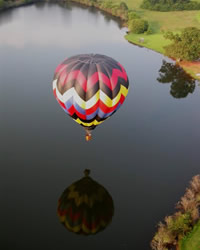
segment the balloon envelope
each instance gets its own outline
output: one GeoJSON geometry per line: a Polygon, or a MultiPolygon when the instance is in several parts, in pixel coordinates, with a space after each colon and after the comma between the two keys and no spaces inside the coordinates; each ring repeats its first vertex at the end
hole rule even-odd
{"type": "Polygon", "coordinates": [[[128,93],[129,81],[126,73],[121,64],[108,56],[96,54],[84,54],[74,56],[67,59],[62,63],[58,65],[55,71],[53,83],[53,90],[55,97],[60,105],[68,115],[70,115],[76,122],[90,130],[93,129],[100,124],[118,110],[123,103],[128,93]]]}
{"type": "Polygon", "coordinates": [[[59,199],[57,211],[60,222],[65,226],[68,230],[78,234],[82,234],[86,235],[95,234],[102,230],[106,228],[111,221],[114,213],[114,206],[112,198],[106,189],[88,176],[86,176],[74,183],[65,190],[59,199]]]}

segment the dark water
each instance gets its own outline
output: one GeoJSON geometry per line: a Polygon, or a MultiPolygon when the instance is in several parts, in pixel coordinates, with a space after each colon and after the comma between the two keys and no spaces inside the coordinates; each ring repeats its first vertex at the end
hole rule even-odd
{"type": "Polygon", "coordinates": [[[1,229],[0,243],[3,250],[59,250],[68,249],[72,250],[85,249],[127,249],[144,250],[149,249],[149,244],[156,229],[156,224],[166,216],[173,212],[175,204],[183,193],[191,177],[200,172],[200,115],[200,89],[197,83],[189,78],[168,59],[157,53],[131,45],[123,37],[125,32],[116,21],[94,10],[68,5],[64,8],[55,4],[40,4],[7,11],[0,14],[0,137],[1,155],[0,159],[1,229]],[[130,91],[124,104],[115,115],[94,130],[94,138],[90,143],[85,142],[83,129],[65,114],[53,97],[51,84],[55,67],[66,57],[80,53],[98,53],[110,56],[121,62],[128,74],[130,82],[130,91]],[[114,200],[115,212],[112,222],[105,230],[94,236],[78,236],[69,232],[60,224],[56,214],[57,202],[64,189],[82,176],[85,168],[91,169],[91,176],[106,188],[114,200]]]}

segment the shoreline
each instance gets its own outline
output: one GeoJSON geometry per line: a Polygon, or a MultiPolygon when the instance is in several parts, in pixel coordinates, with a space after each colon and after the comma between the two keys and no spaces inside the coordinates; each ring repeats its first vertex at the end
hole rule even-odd
{"type": "MultiPolygon", "coordinates": [[[[127,25],[127,16],[126,18],[127,11],[122,11],[120,15],[116,12],[114,15],[111,8],[104,8],[100,6],[97,2],[87,2],[88,0],[53,0],[54,1],[48,0],[33,0],[28,2],[24,2],[24,0],[20,0],[20,1],[7,3],[7,5],[1,8],[0,9],[0,13],[7,10],[14,8],[18,8],[18,7],[30,5],[36,3],[49,2],[53,2],[63,4],[68,2],[75,3],[79,4],[86,7],[92,7],[107,14],[108,14],[122,22],[122,26],[128,28],[127,25]]],[[[194,62],[182,61],[178,62],[174,60],[176,64],[182,68],[188,74],[194,79],[200,81],[200,62],[194,62]]],[[[124,38],[130,43],[139,46],[143,48],[147,48],[151,50],[161,54],[164,55],[164,51],[163,48],[155,49],[153,45],[147,45],[144,43],[139,42],[139,40],[135,40],[140,36],[140,37],[145,36],[145,42],[149,35],[139,34],[135,34],[127,32],[129,33],[124,36],[124,38]],[[132,35],[135,37],[130,37],[132,35]]],[[[152,35],[152,36],[159,35],[161,35],[157,33],[153,34],[152,35]]],[[[166,44],[170,42],[169,41],[165,40],[166,44]]]]}

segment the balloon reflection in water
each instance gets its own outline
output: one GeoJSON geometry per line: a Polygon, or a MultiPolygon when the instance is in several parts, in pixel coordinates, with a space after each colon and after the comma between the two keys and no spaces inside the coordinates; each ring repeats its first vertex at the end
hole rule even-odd
{"type": "Polygon", "coordinates": [[[85,128],[87,141],[91,139],[91,131],[117,111],[123,103],[128,93],[129,81],[126,73],[122,65],[113,59],[107,56],[96,54],[85,54],[73,56],[67,59],[59,65],[57,67],[55,71],[53,83],[53,91],[56,99],[65,112],[75,120],[79,124],[85,128]]]}
{"type": "Polygon", "coordinates": [[[85,177],[81,179],[69,186],[63,193],[60,198],[58,202],[58,206],[57,211],[60,222],[70,231],[78,234],[89,235],[95,234],[105,229],[112,220],[114,213],[114,206],[112,198],[106,189],[101,185],[95,181],[89,176],[90,170],[84,170],[85,177]]]}

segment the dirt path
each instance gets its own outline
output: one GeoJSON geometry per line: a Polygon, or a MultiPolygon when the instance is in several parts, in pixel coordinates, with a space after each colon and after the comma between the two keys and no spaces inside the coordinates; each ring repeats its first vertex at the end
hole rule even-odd
{"type": "Polygon", "coordinates": [[[194,62],[182,61],[178,63],[183,69],[193,77],[196,79],[200,80],[200,62],[194,62]]]}

